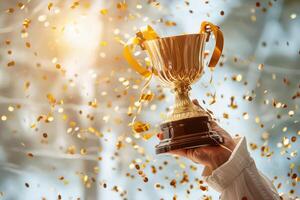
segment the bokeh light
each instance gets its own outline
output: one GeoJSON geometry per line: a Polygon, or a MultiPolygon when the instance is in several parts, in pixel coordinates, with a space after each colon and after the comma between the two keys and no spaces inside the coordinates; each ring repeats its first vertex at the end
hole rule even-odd
{"type": "MultiPolygon", "coordinates": [[[[201,21],[210,21],[219,26],[224,33],[225,43],[222,59],[214,70],[205,69],[205,74],[193,87],[191,96],[198,99],[204,107],[212,111],[222,126],[233,135],[246,136],[249,150],[259,169],[272,180],[279,192],[295,196],[300,196],[299,177],[300,171],[299,146],[300,128],[299,124],[300,74],[300,0],[263,0],[259,1],[233,0],[220,1],[198,0],[158,0],[140,1],[111,0],[107,1],[85,0],[38,1],[34,0],[0,0],[0,188],[0,199],[173,199],[218,199],[219,194],[208,186],[200,175],[204,167],[185,159],[168,155],[155,155],[154,146],[159,142],[155,135],[159,130],[159,125],[174,105],[173,95],[168,88],[163,88],[155,76],[144,92],[143,106],[139,115],[135,116],[140,104],[139,99],[146,80],[131,69],[122,55],[123,44],[143,26],[151,24],[161,37],[174,35],[199,32],[201,21]],[[134,133],[130,124],[134,116],[150,130],[134,133]]],[[[138,48],[135,54],[143,63],[147,54],[138,48]]],[[[214,43],[212,38],[205,48],[209,54],[214,43]]]]}

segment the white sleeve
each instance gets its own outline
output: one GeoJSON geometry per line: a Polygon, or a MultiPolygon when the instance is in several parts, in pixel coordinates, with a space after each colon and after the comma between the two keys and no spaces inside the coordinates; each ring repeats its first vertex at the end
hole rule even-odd
{"type": "Polygon", "coordinates": [[[278,200],[283,199],[288,200],[288,198],[284,198],[280,197],[275,188],[269,179],[262,174],[256,167],[254,160],[250,156],[248,151],[245,137],[243,137],[237,144],[228,161],[213,171],[211,173],[208,168],[205,168],[203,174],[204,178],[209,186],[221,193],[220,200],[278,200]]]}

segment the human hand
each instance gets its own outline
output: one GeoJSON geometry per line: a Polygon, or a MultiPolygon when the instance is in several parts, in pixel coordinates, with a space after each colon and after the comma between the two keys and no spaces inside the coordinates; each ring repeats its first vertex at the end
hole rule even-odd
{"type": "MultiPolygon", "coordinates": [[[[212,130],[217,132],[224,139],[224,143],[222,145],[218,146],[206,146],[189,149],[186,149],[174,150],[168,153],[170,153],[176,155],[185,157],[191,160],[196,163],[202,164],[206,166],[212,170],[216,169],[228,160],[231,154],[231,153],[235,147],[235,143],[231,136],[223,129],[218,125],[216,121],[212,120],[211,119],[210,123],[212,130]]],[[[199,104],[197,100],[193,100],[193,103],[203,109],[199,104]]],[[[159,139],[163,139],[162,134],[158,134],[159,139]]]]}

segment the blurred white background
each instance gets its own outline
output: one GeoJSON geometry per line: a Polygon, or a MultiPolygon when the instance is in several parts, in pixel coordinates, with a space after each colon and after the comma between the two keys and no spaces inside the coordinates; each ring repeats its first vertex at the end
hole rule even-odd
{"type": "MultiPolygon", "coordinates": [[[[161,36],[198,32],[202,21],[207,20],[219,25],[224,33],[225,41],[224,55],[219,64],[213,72],[207,69],[203,77],[193,86],[192,97],[199,99],[205,107],[213,111],[223,127],[232,134],[246,136],[250,151],[260,169],[272,180],[279,191],[295,196],[300,195],[299,190],[300,159],[298,154],[300,130],[299,120],[300,74],[300,0],[272,0],[266,1],[232,0],[213,1],[209,0],[198,0],[182,1],[178,0],[88,1],[48,1],[28,0],[24,1],[0,0],[0,176],[0,199],[149,199],[218,199],[218,194],[202,182],[201,173],[203,167],[182,159],[166,155],[154,155],[154,146],[159,142],[155,136],[147,140],[134,137],[131,129],[128,125],[133,117],[128,115],[128,108],[133,106],[138,99],[144,80],[129,68],[122,56],[122,45],[119,41],[126,41],[135,34],[139,27],[151,24],[161,36]],[[149,182],[144,182],[134,164],[140,165],[149,182]],[[177,183],[175,188],[169,184],[174,178],[177,183]]],[[[158,126],[167,108],[173,105],[173,97],[168,89],[159,87],[159,82],[154,78],[149,89],[155,94],[154,100],[146,104],[138,118],[149,123],[151,127],[149,134],[157,132],[158,126]]],[[[207,50],[211,49],[214,41],[210,40],[207,50]]]]}

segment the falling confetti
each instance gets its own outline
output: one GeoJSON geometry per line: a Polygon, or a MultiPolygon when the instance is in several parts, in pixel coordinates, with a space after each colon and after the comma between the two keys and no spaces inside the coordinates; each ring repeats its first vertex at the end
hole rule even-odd
{"type": "MultiPolygon", "coordinates": [[[[218,3],[208,0],[199,1],[189,0],[174,3],[153,0],[136,2],[123,0],[107,1],[29,1],[3,1],[2,6],[0,44],[1,48],[0,99],[1,106],[0,113],[0,149],[1,171],[6,173],[1,179],[0,199],[23,199],[24,192],[12,192],[8,183],[15,179],[15,191],[26,191],[26,195],[36,196],[38,190],[41,199],[74,199],[95,198],[98,194],[105,199],[133,199],[132,193],[151,199],[154,192],[158,199],[198,199],[208,200],[217,199],[217,195],[200,176],[203,167],[178,156],[155,156],[154,148],[165,135],[160,133],[159,126],[172,111],[174,104],[173,94],[159,82],[156,75],[148,79],[141,78],[126,64],[122,51],[123,46],[141,27],[152,25],[161,37],[198,33],[198,19],[217,22],[224,34],[225,46],[220,60],[215,70],[207,70],[206,65],[211,56],[215,38],[211,37],[203,55],[205,59],[203,63],[204,73],[200,80],[194,83],[191,96],[198,99],[207,112],[234,136],[246,136],[249,148],[255,161],[273,182],[279,192],[299,197],[299,140],[299,101],[300,97],[299,68],[299,41],[297,37],[299,16],[298,10],[299,2],[255,1],[245,5],[240,2],[218,3]],[[279,169],[272,167],[276,160],[279,169]],[[274,30],[269,38],[269,30],[274,30]],[[239,15],[232,14],[238,10],[239,15]]],[[[135,56],[140,64],[153,72],[151,60],[143,44],[135,49],[135,56]]],[[[243,200],[250,199],[244,195],[243,200]]]]}

